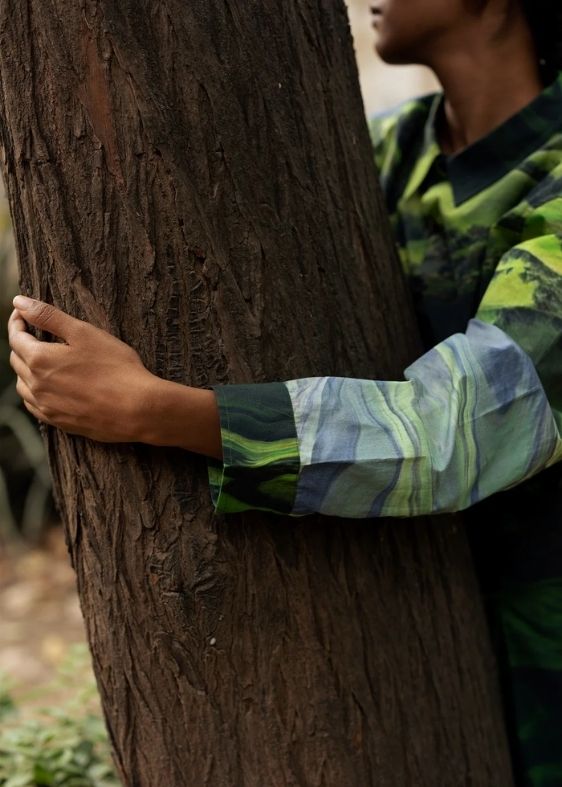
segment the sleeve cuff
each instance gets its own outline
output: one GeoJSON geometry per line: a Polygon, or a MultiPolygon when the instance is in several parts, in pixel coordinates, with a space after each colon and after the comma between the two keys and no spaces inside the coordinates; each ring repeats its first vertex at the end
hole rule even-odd
{"type": "Polygon", "coordinates": [[[223,462],[208,458],[208,475],[212,502],[217,513],[233,513],[251,509],[268,511],[281,514],[291,514],[294,504],[300,467],[299,445],[290,395],[284,383],[264,383],[261,384],[213,386],[218,404],[223,452],[223,462]]]}

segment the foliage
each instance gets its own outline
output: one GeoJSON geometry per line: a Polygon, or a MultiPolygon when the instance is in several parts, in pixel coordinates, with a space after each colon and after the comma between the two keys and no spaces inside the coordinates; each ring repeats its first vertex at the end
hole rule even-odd
{"type": "Polygon", "coordinates": [[[47,517],[50,500],[51,483],[43,444],[35,424],[21,407],[14,381],[0,393],[0,540],[7,542],[22,537],[31,541],[37,540],[47,517]],[[19,493],[19,501],[12,499],[14,495],[8,495],[8,488],[19,493]],[[18,508],[19,516],[15,516],[18,508]],[[13,505],[19,502],[19,506],[13,505]]]}
{"type": "MultiPolygon", "coordinates": [[[[29,718],[23,718],[19,703],[13,697],[13,690],[6,678],[0,677],[0,787],[118,787],[119,783],[110,762],[110,749],[104,725],[98,709],[97,692],[91,671],[86,669],[88,654],[85,646],[73,646],[66,661],[61,665],[56,680],[40,691],[41,695],[57,694],[62,690],[71,697],[58,707],[40,708],[29,718]]],[[[37,698],[37,692],[28,692],[28,698],[37,698]]]]}
{"type": "Polygon", "coordinates": [[[51,484],[44,448],[36,423],[22,406],[16,390],[16,380],[8,362],[10,349],[4,335],[7,318],[0,307],[2,322],[0,329],[0,542],[7,543],[20,540],[37,541],[46,522],[51,500],[50,494],[51,484]]]}
{"type": "Polygon", "coordinates": [[[12,309],[11,298],[18,292],[17,271],[13,234],[7,204],[0,181],[0,546],[21,540],[37,541],[48,519],[49,510],[52,505],[50,494],[50,480],[45,453],[36,423],[22,406],[15,388],[15,376],[9,364],[10,350],[7,339],[7,321],[12,309]]]}

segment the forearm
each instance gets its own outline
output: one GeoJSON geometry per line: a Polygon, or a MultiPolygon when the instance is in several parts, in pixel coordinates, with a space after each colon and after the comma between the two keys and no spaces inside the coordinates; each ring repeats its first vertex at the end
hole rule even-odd
{"type": "Polygon", "coordinates": [[[176,447],[217,459],[222,459],[222,447],[219,414],[214,391],[196,388],[169,381],[153,376],[147,391],[142,397],[137,420],[137,433],[134,440],[154,445],[176,447]]]}

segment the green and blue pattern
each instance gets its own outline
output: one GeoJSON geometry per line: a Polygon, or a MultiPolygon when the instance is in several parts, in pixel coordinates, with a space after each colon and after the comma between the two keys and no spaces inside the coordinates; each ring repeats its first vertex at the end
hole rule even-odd
{"type": "Polygon", "coordinates": [[[225,462],[209,462],[210,491],[218,513],[257,508],[298,517],[314,512],[346,517],[405,517],[464,509],[497,650],[518,784],[545,787],[562,784],[562,471],[562,157],[562,74],[540,96],[494,131],[451,158],[444,155],[437,144],[434,127],[444,105],[441,93],[418,98],[370,121],[374,150],[401,260],[411,288],[426,353],[406,369],[402,381],[362,380],[336,377],[308,378],[273,384],[217,387],[225,462]]]}
{"type": "Polygon", "coordinates": [[[290,381],[287,386],[293,403],[300,453],[301,468],[293,514],[304,514],[316,511],[327,515],[352,517],[407,516],[462,510],[492,494],[526,478],[555,459],[561,443],[556,424],[537,373],[527,355],[500,329],[478,320],[471,320],[465,334],[457,334],[442,342],[405,370],[406,382],[384,382],[330,377],[290,381]]]}
{"type": "Polygon", "coordinates": [[[209,478],[215,503],[220,493],[220,507],[231,513],[248,509],[271,510],[273,504],[277,512],[288,514],[292,512],[300,467],[298,439],[295,432],[291,400],[285,386],[273,382],[259,385],[247,385],[225,386],[215,388],[221,419],[223,463],[209,460],[209,478]]]}

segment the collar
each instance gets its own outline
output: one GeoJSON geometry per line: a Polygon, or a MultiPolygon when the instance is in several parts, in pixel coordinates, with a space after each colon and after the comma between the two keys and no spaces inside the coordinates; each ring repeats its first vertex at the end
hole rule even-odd
{"type": "Polygon", "coordinates": [[[415,179],[419,187],[430,167],[438,158],[443,164],[443,174],[449,176],[456,205],[463,203],[491,185],[516,167],[532,153],[542,147],[554,133],[562,131],[562,71],[557,78],[548,86],[529,104],[489,133],[455,155],[449,156],[442,154],[436,140],[435,122],[444,100],[443,93],[437,93],[428,98],[431,102],[424,132],[424,151],[423,155],[425,173],[420,171],[415,179]]]}

